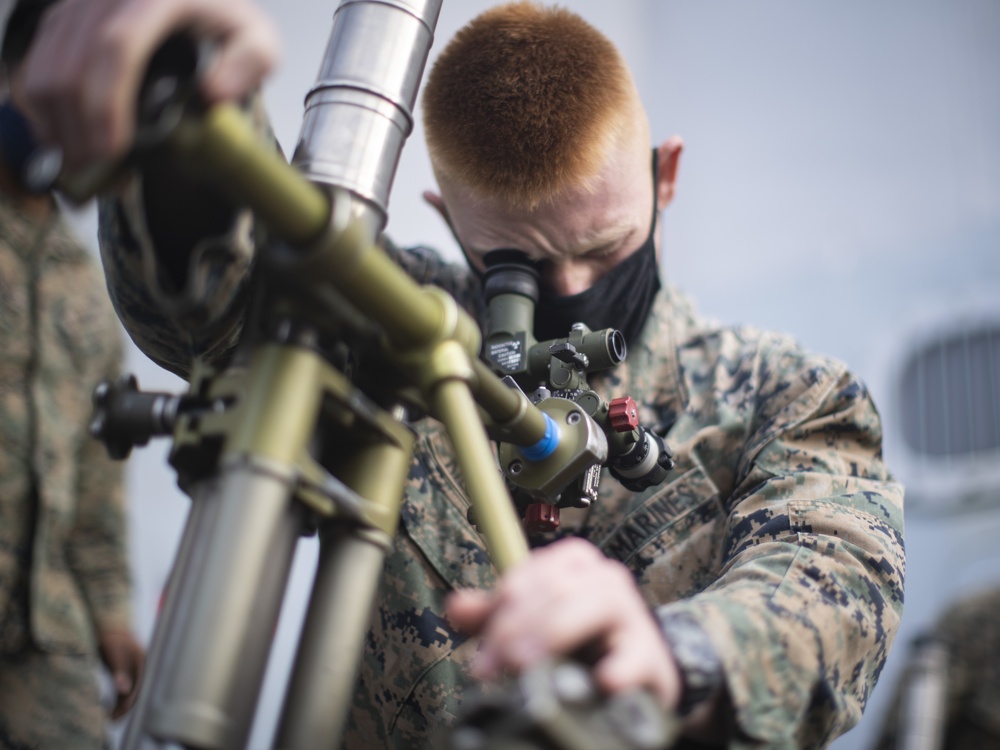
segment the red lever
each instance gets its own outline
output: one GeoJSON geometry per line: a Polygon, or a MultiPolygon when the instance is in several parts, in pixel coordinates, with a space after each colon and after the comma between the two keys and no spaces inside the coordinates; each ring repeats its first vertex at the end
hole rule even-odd
{"type": "Polygon", "coordinates": [[[545,503],[532,503],[526,507],[524,519],[524,523],[527,530],[533,532],[548,532],[556,530],[559,526],[560,522],[560,517],[559,508],[545,503]]]}
{"type": "Polygon", "coordinates": [[[614,399],[610,402],[608,415],[612,428],[618,432],[629,432],[637,428],[639,424],[637,409],[637,405],[631,397],[627,396],[623,396],[614,399]]]}

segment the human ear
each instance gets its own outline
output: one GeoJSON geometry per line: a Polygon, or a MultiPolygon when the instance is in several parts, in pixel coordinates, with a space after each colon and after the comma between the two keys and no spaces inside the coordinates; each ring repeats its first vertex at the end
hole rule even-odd
{"type": "Polygon", "coordinates": [[[442,218],[450,230],[463,256],[471,268],[478,269],[480,266],[471,259],[460,239],[451,220],[449,211],[443,199],[440,194],[427,190],[422,193],[423,200],[434,209],[442,218]]]}
{"type": "Polygon", "coordinates": [[[450,217],[446,206],[440,194],[434,192],[426,189],[422,194],[424,201],[434,209],[444,220],[451,228],[450,217]]]}
{"type": "Polygon", "coordinates": [[[670,136],[657,148],[657,174],[656,197],[658,210],[662,211],[669,205],[674,196],[680,157],[683,150],[683,140],[678,136],[670,136]]]}

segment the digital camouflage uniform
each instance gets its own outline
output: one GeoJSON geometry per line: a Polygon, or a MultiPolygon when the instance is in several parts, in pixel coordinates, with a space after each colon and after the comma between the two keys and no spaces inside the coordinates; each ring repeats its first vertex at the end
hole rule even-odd
{"type": "MultiPolygon", "coordinates": [[[[928,635],[945,643],[948,654],[944,673],[947,687],[944,711],[944,743],[941,750],[1000,750],[1000,587],[967,597],[948,609],[928,635]]],[[[901,703],[910,684],[908,670],[898,684],[879,738],[874,750],[897,750],[901,703]]]]}
{"type": "Polygon", "coordinates": [[[95,382],[121,372],[122,338],[96,264],[57,216],[40,224],[0,196],[0,747],[61,749],[103,746],[103,715],[96,682],[96,632],[103,628],[128,629],[129,605],[121,465],[109,460],[103,447],[86,433],[95,382]]]}
{"type": "MultiPolygon", "coordinates": [[[[899,622],[903,593],[902,490],[882,463],[880,420],[864,386],[837,361],[804,352],[786,337],[749,328],[719,327],[698,318],[681,295],[661,290],[640,340],[630,345],[627,362],[591,382],[606,396],[629,394],[639,403],[642,424],[665,432],[678,461],[667,484],[633,495],[605,475],[598,501],[575,532],[630,568],[646,597],[665,623],[685,615],[701,625],[721,659],[739,730],[730,748],[816,748],[856,724],[882,667],[899,622]]],[[[403,505],[400,533],[388,559],[378,605],[369,634],[345,744],[349,748],[437,746],[470,683],[465,671],[477,644],[454,631],[444,617],[444,596],[456,586],[491,586],[495,580],[482,541],[466,519],[467,504],[456,463],[440,426],[424,419],[403,505]]],[[[127,329],[151,358],[183,374],[189,365],[193,334],[218,358],[235,339],[252,245],[245,223],[225,241],[206,242],[195,255],[185,290],[167,290],[146,231],[135,178],[101,208],[102,249],[112,297],[127,329]],[[178,330],[184,318],[204,321],[195,334],[178,330]]],[[[403,251],[388,248],[418,282],[438,282],[476,315],[481,312],[475,280],[466,268],[447,264],[426,248],[403,251]]]]}

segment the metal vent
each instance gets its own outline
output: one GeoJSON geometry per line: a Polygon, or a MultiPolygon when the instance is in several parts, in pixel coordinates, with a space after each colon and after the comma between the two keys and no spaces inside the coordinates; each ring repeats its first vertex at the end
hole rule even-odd
{"type": "Polygon", "coordinates": [[[980,454],[1000,450],[1000,323],[959,332],[939,338],[915,352],[904,365],[900,382],[899,402],[902,437],[910,450],[919,455],[944,459],[975,456],[980,454]]]}

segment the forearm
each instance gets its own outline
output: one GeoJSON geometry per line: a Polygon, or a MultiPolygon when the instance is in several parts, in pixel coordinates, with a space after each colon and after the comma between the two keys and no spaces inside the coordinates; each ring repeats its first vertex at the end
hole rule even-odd
{"type": "Polygon", "coordinates": [[[124,525],[124,517],[120,508],[108,508],[105,518],[88,518],[75,530],[69,543],[68,555],[70,565],[82,590],[96,630],[128,631],[131,626],[131,591],[124,525]]]}
{"type": "Polygon", "coordinates": [[[850,570],[856,565],[825,557],[808,548],[776,543],[753,562],[744,562],[704,594],[662,608],[661,614],[685,613],[699,622],[711,641],[722,666],[726,715],[713,717],[709,727],[721,718],[730,719],[732,734],[775,743],[793,743],[801,748],[820,747],[858,722],[898,626],[901,603],[895,585],[880,585],[873,571],[850,570]],[[872,583],[871,596],[858,597],[848,579],[872,583]]]}
{"type": "MultiPolygon", "coordinates": [[[[127,544],[127,523],[124,495],[124,464],[109,457],[103,445],[83,432],[78,439],[75,459],[76,475],[74,491],[75,503],[72,525],[66,544],[67,561],[84,596],[97,630],[108,628],[128,628],[130,621],[130,583],[127,544]]],[[[88,381],[114,378],[121,372],[123,351],[112,314],[101,304],[101,327],[90,332],[95,338],[93,356],[80,376],[88,381]],[[115,333],[110,338],[107,334],[112,329],[115,333]]]]}
{"type": "Polygon", "coordinates": [[[739,483],[729,501],[729,533],[719,578],[699,594],[659,608],[660,616],[684,614],[701,624],[722,662],[726,689],[739,732],[760,740],[795,743],[799,747],[819,747],[857,722],[884,662],[901,616],[904,563],[902,540],[902,488],[892,479],[881,460],[879,419],[863,388],[850,375],[831,367],[824,372],[812,366],[803,382],[808,391],[783,393],[754,422],[761,426],[748,441],[739,483]]]}

